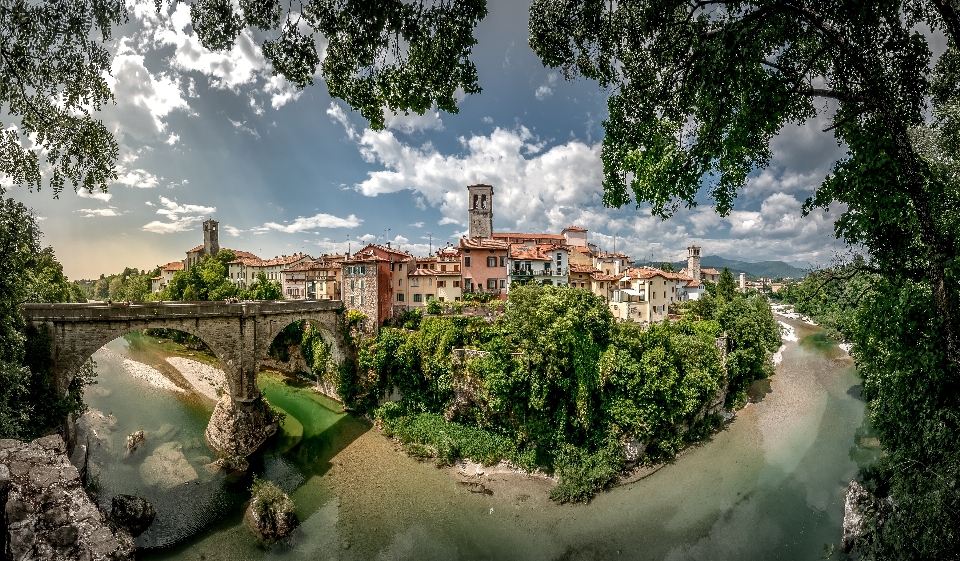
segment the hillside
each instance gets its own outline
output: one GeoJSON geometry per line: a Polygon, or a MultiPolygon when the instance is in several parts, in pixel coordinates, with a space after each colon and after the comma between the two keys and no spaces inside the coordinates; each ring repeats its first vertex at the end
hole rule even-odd
{"type": "MultiPolygon", "coordinates": [[[[805,270],[788,264],[782,261],[764,261],[755,263],[724,258],[719,256],[705,256],[700,259],[702,268],[714,268],[718,270],[728,267],[736,277],[743,271],[747,277],[757,278],[761,277],[768,278],[790,277],[796,279],[802,278],[806,274],[805,270]]],[[[686,260],[673,263],[678,270],[687,266],[686,260]]]]}

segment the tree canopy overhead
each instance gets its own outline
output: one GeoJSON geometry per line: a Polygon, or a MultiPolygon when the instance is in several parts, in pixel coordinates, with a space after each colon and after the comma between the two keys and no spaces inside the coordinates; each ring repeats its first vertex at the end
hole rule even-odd
{"type": "Polygon", "coordinates": [[[618,207],[634,202],[652,204],[654,214],[666,218],[683,206],[692,207],[704,187],[722,215],[730,212],[750,173],[770,164],[770,141],[787,123],[800,123],[828,111],[833,121],[828,128],[849,151],[804,206],[804,212],[842,202],[846,209],[836,222],[836,233],[850,244],[866,246],[879,269],[893,270],[909,278],[930,282],[952,360],[960,360],[955,282],[950,281],[956,267],[957,235],[941,219],[955,202],[957,184],[931,172],[930,161],[917,151],[914,131],[923,125],[930,103],[945,132],[956,131],[958,56],[956,47],[960,32],[957,3],[933,0],[811,1],[787,0],[630,0],[614,3],[603,0],[535,0],[530,13],[530,44],[546,65],[561,69],[569,79],[582,74],[611,89],[602,152],[606,204],[618,207]],[[933,66],[927,36],[920,32],[924,27],[947,34],[948,52],[933,66]]]}

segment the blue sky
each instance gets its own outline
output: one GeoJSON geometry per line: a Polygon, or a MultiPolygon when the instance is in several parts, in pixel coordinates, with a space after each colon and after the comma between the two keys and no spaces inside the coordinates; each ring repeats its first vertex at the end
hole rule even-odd
{"type": "Polygon", "coordinates": [[[131,266],[145,269],[184,257],[184,251],[202,243],[201,221],[211,216],[221,223],[221,246],[249,251],[265,257],[302,251],[314,255],[388,240],[415,253],[427,253],[430,235],[435,248],[466,233],[466,185],[481,182],[495,185],[495,230],[556,232],[573,223],[589,229],[590,240],[604,248],[625,251],[639,259],[674,260],[684,257],[691,242],[703,246],[703,253],[754,261],[773,259],[804,263],[826,263],[842,245],[834,239],[832,219],[840,209],[800,217],[800,205],[844,153],[830,133],[822,133],[827,118],[786,128],[773,142],[775,156],[769,168],[754,174],[729,217],[716,216],[708,201],[665,222],[651,216],[648,208],[606,209],[602,204],[600,149],[607,94],[590,81],[565,82],[557,71],[544,68],[527,44],[527,2],[490,1],[488,17],[478,26],[474,57],[483,93],[462,98],[459,114],[429,113],[423,116],[390,116],[387,130],[375,132],[343,102],[330,98],[322,80],[299,92],[275,76],[246,31],[230,53],[212,53],[200,47],[189,25],[188,8],[182,3],[157,15],[151,2],[131,5],[131,22],[117,30],[111,48],[115,53],[111,82],[118,103],[105,109],[100,118],[115,132],[121,147],[120,178],[104,195],[66,192],[56,201],[48,189],[32,193],[15,187],[9,194],[33,208],[41,219],[45,245],[52,245],[70,278],[93,278],[131,266]]]}

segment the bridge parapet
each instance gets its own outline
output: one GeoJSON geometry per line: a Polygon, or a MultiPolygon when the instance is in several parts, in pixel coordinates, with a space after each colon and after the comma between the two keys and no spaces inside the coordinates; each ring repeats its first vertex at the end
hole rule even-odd
{"type": "Polygon", "coordinates": [[[119,321],[236,317],[250,317],[270,315],[283,315],[338,311],[344,306],[340,300],[316,300],[314,301],[245,301],[237,303],[226,303],[222,301],[164,302],[150,302],[126,304],[88,303],[25,304],[21,306],[23,317],[29,322],[45,322],[49,321],[64,322],[119,321]]]}

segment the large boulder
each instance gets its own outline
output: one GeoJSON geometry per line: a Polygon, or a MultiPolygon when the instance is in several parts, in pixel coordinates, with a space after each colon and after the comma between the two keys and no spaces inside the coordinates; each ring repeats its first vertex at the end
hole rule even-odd
{"type": "Polygon", "coordinates": [[[0,527],[3,559],[25,560],[56,559],[66,561],[116,561],[133,559],[133,539],[125,532],[112,530],[83,489],[78,471],[66,456],[66,445],[60,436],[52,435],[27,443],[11,440],[0,440],[0,511],[4,515],[0,527]]]}
{"type": "Polygon", "coordinates": [[[250,529],[263,541],[271,542],[284,537],[294,530],[298,524],[293,502],[281,489],[271,482],[263,480],[256,480],[251,490],[253,495],[245,514],[245,520],[250,529]]]}
{"type": "Polygon", "coordinates": [[[153,454],[146,458],[139,468],[141,478],[146,484],[168,490],[177,486],[197,482],[198,474],[194,467],[189,463],[184,454],[181,445],[177,442],[168,442],[158,447],[153,454]]]}
{"type": "Polygon", "coordinates": [[[134,537],[140,536],[152,523],[156,516],[156,512],[152,504],[145,499],[131,495],[120,494],[113,497],[110,520],[116,525],[127,530],[134,537]]]}
{"type": "Polygon", "coordinates": [[[217,403],[205,433],[207,441],[220,457],[250,456],[253,452],[278,430],[278,425],[267,400],[261,397],[249,403],[235,402],[228,394],[224,394],[217,403]]]}
{"type": "Polygon", "coordinates": [[[843,531],[841,549],[849,553],[854,546],[857,539],[862,537],[868,529],[871,518],[876,516],[879,504],[879,500],[856,481],[852,480],[849,485],[845,497],[844,508],[843,531]]]}
{"type": "Polygon", "coordinates": [[[126,452],[128,456],[135,451],[139,446],[145,442],[145,433],[143,430],[139,430],[131,434],[126,437],[126,452]]]}

